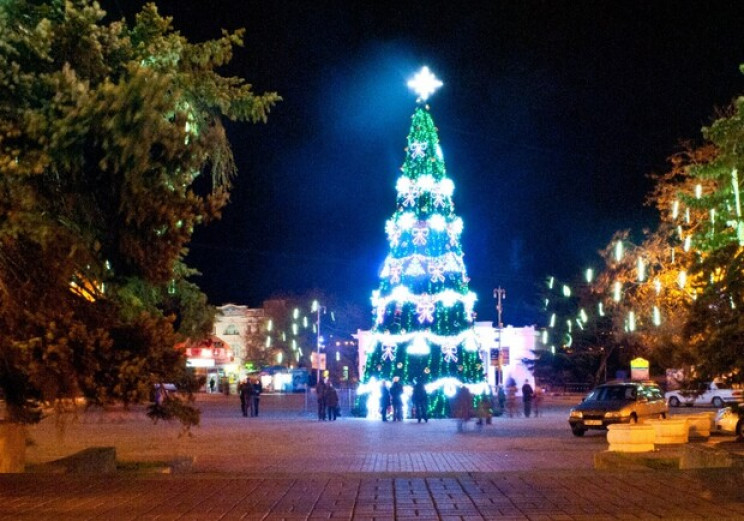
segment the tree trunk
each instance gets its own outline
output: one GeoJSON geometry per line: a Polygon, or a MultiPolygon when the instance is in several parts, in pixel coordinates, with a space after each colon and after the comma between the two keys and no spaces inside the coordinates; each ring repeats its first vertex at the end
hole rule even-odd
{"type": "Polygon", "coordinates": [[[26,437],[26,429],[24,425],[16,423],[0,421],[0,473],[23,473],[25,469],[26,437]]]}

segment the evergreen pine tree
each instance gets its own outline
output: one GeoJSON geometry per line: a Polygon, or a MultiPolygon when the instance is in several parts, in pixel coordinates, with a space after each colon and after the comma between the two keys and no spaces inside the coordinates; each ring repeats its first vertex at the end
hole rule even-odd
{"type": "MultiPolygon", "coordinates": [[[[405,386],[412,385],[415,379],[423,380],[430,395],[430,408],[433,416],[447,415],[447,398],[465,383],[476,396],[487,391],[484,369],[473,325],[473,307],[477,296],[469,290],[460,237],[464,222],[455,214],[453,200],[454,182],[447,176],[437,130],[427,105],[420,103],[415,110],[407,140],[406,155],[397,184],[397,209],[385,226],[391,248],[381,270],[379,289],[373,293],[374,318],[372,351],[367,353],[364,381],[375,395],[381,381],[392,382],[396,377],[405,386]]],[[[370,405],[367,409],[378,410],[370,405]]]]}

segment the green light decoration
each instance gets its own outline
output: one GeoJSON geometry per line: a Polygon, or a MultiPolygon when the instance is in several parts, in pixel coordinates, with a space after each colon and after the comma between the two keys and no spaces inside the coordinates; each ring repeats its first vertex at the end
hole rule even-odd
{"type": "Polygon", "coordinates": [[[741,208],[738,176],[738,172],[735,167],[732,171],[732,182],[734,194],[737,221],[736,228],[738,241],[740,246],[744,246],[744,222],[741,218],[741,208]]]}
{"type": "MultiPolygon", "coordinates": [[[[378,288],[371,293],[374,320],[362,383],[358,391],[363,396],[358,405],[371,417],[379,417],[379,409],[373,402],[383,381],[389,385],[396,377],[408,391],[416,380],[424,382],[430,394],[430,412],[433,418],[449,416],[449,395],[465,384],[475,396],[489,392],[479,345],[473,326],[476,295],[470,290],[460,238],[464,226],[461,218],[455,214],[453,201],[454,183],[447,175],[437,129],[427,106],[418,105],[413,114],[400,175],[395,184],[396,210],[384,226],[390,248],[380,270],[378,288]]],[[[424,67],[408,84],[424,102],[442,83],[424,67]]]]}

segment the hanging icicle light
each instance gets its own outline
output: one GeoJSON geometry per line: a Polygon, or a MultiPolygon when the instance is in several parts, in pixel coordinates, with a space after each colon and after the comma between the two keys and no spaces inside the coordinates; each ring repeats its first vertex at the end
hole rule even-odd
{"type": "Polygon", "coordinates": [[[654,280],[654,287],[657,295],[659,295],[661,291],[662,285],[661,286],[661,282],[658,278],[654,280]]]}
{"type": "Polygon", "coordinates": [[[547,281],[548,287],[551,291],[552,290],[554,285],[554,276],[553,278],[552,276],[548,278],[548,283],[547,281]]]}
{"type": "Polygon", "coordinates": [[[621,298],[621,291],[622,287],[620,282],[616,281],[614,284],[613,289],[613,299],[615,302],[619,302],[621,298]]]}
{"type": "Polygon", "coordinates": [[[660,326],[661,322],[661,319],[660,310],[658,306],[654,306],[653,309],[653,324],[656,326],[660,326]]]}
{"type": "Polygon", "coordinates": [[[696,199],[700,199],[702,196],[702,185],[698,183],[695,187],[695,195],[696,199]]]}
{"type": "Polygon", "coordinates": [[[676,200],[673,202],[672,209],[672,218],[675,219],[678,217],[679,209],[679,202],[680,201],[676,200]]]}
{"type": "Polygon", "coordinates": [[[564,284],[562,288],[562,292],[565,298],[566,296],[567,298],[571,296],[571,290],[569,286],[564,284]]]}
{"type": "Polygon", "coordinates": [[[687,275],[685,270],[679,272],[677,280],[678,285],[680,289],[684,288],[686,284],[686,281],[687,275]]]}
{"type": "Polygon", "coordinates": [[[599,316],[604,317],[605,315],[603,304],[602,302],[598,303],[598,312],[599,316]]]}
{"type": "Polygon", "coordinates": [[[590,284],[592,283],[594,275],[593,269],[591,268],[587,268],[585,274],[585,278],[587,283],[590,284]]]}
{"type": "Polygon", "coordinates": [[[555,327],[556,315],[554,312],[551,316],[549,324],[550,329],[555,327]]]}
{"type": "Polygon", "coordinates": [[[639,257],[637,261],[637,277],[639,282],[643,282],[644,281],[646,276],[645,269],[645,264],[643,259],[639,257]]]}
{"type": "Polygon", "coordinates": [[[618,241],[615,246],[615,257],[618,262],[622,259],[624,250],[622,241],[618,241]]]}
{"type": "Polygon", "coordinates": [[[628,317],[628,325],[630,332],[635,331],[636,327],[635,314],[633,311],[630,311],[628,317]]]}
{"type": "Polygon", "coordinates": [[[683,249],[685,252],[689,252],[691,248],[691,235],[688,235],[685,239],[683,245],[683,249]]]}

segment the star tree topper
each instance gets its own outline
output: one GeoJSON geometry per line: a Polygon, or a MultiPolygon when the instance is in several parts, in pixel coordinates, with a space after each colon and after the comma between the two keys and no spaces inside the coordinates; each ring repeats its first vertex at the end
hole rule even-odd
{"type": "Polygon", "coordinates": [[[413,90],[417,94],[420,101],[425,102],[431,94],[444,84],[431,72],[427,66],[424,66],[407,84],[409,88],[413,90]]]}

